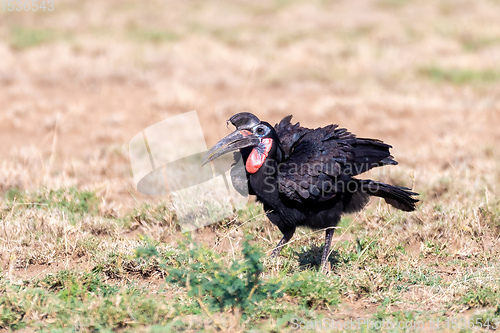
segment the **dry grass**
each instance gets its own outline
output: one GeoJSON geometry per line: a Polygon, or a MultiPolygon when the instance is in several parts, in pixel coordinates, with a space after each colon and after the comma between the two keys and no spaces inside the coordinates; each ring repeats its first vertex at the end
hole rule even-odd
{"type": "MultiPolygon", "coordinates": [[[[58,1],[54,13],[0,12],[0,194],[0,291],[65,270],[87,273],[97,269],[107,284],[125,286],[132,280],[149,288],[144,294],[165,308],[164,322],[151,320],[160,326],[179,320],[190,322],[193,330],[211,324],[211,320],[199,313],[169,313],[173,301],[195,307],[184,293],[163,284],[164,270],[155,262],[139,264],[134,258],[134,251],[148,240],[157,243],[160,253],[178,253],[177,239],[185,237],[178,230],[173,209],[165,199],[146,197],[135,191],[128,159],[128,142],[137,132],[163,119],[196,108],[209,147],[227,133],[225,119],[245,109],[272,123],[289,114],[308,128],[336,122],[362,137],[375,137],[391,143],[399,166],[372,172],[369,177],[412,187],[422,195],[416,213],[399,213],[374,199],[365,212],[345,218],[336,233],[333,272],[325,279],[339,286],[339,306],[312,305],[304,313],[301,296],[285,298],[286,310],[265,306],[260,320],[245,322],[241,329],[287,327],[284,314],[297,312],[302,317],[396,319],[486,316],[498,316],[500,289],[500,203],[498,189],[500,185],[500,78],[498,68],[500,53],[499,1],[346,1],[168,2],[58,1]]],[[[237,257],[245,234],[252,234],[265,252],[271,250],[281,235],[266,219],[258,206],[251,205],[228,220],[195,232],[192,238],[212,248],[229,261],[237,257]]],[[[265,279],[293,277],[314,264],[324,234],[302,230],[277,261],[266,260],[265,279]]],[[[37,320],[49,325],[52,319],[30,312],[23,319],[31,329],[37,320]]],[[[234,313],[221,313],[219,320],[234,321],[234,313]]],[[[117,327],[132,327],[124,322],[117,327]]]]}

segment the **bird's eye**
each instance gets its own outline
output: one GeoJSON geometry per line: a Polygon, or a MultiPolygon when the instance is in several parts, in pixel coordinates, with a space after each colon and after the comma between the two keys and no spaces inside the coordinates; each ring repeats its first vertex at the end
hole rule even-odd
{"type": "Polygon", "coordinates": [[[264,134],[265,130],[263,127],[258,127],[256,130],[256,134],[260,135],[264,134]]]}

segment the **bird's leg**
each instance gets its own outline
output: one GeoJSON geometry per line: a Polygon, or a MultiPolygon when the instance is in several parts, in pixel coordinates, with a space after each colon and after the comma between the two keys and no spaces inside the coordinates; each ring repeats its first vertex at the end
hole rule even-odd
{"type": "Polygon", "coordinates": [[[273,251],[271,255],[272,259],[273,258],[277,257],[280,253],[283,247],[292,237],[295,231],[295,229],[292,231],[284,232],[283,235],[282,239],[279,242],[273,251]]]}
{"type": "Polygon", "coordinates": [[[326,230],[325,239],[325,244],[321,259],[320,268],[321,271],[326,272],[327,268],[328,258],[331,246],[332,237],[335,230],[334,228],[330,228],[326,230]]]}

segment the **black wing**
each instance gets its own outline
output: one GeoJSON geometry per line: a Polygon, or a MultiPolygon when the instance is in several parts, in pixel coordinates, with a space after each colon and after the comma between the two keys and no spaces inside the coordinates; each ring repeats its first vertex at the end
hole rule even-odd
{"type": "Polygon", "coordinates": [[[292,115],[289,115],[281,120],[280,123],[275,125],[275,130],[280,140],[281,146],[285,154],[286,159],[293,151],[300,139],[311,130],[300,126],[300,122],[293,125],[290,122],[292,115]]]}
{"type": "Polygon", "coordinates": [[[396,164],[389,152],[390,146],[378,140],[357,138],[351,133],[337,125],[330,125],[322,128],[308,129],[300,126],[300,124],[290,125],[291,116],[283,119],[275,128],[281,141],[285,156],[279,165],[278,176],[279,191],[291,199],[299,202],[308,201],[322,201],[331,199],[338,193],[348,190],[347,186],[352,176],[362,173],[376,166],[388,164],[396,164]]]}

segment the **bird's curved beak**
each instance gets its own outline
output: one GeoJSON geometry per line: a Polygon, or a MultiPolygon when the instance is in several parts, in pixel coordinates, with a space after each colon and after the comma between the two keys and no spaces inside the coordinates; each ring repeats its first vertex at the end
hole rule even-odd
{"type": "Polygon", "coordinates": [[[247,130],[236,130],[221,140],[214,146],[209,150],[202,160],[202,166],[220,156],[232,151],[244,148],[258,145],[260,143],[260,139],[247,130]]]}

